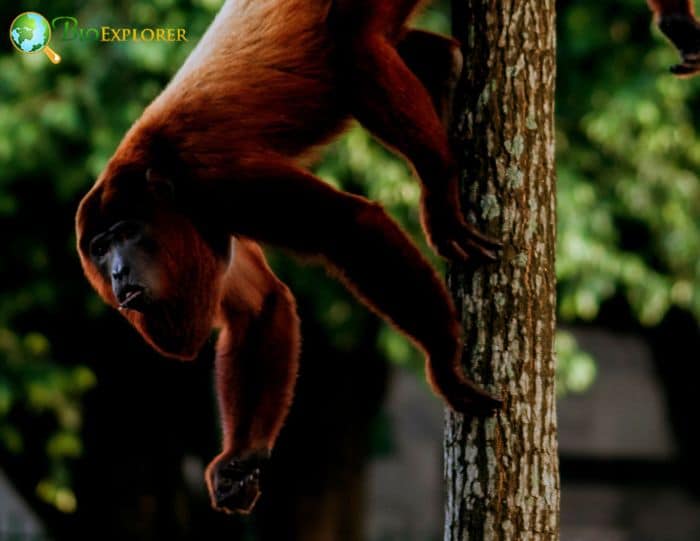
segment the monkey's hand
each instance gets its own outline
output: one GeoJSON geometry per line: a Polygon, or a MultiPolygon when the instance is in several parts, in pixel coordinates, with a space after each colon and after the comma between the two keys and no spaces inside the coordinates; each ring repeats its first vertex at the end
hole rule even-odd
{"type": "Polygon", "coordinates": [[[269,452],[265,450],[247,455],[243,457],[222,453],[214,459],[206,469],[205,477],[213,509],[231,514],[250,514],[261,493],[259,483],[261,469],[269,459],[269,452]]]}
{"type": "Polygon", "coordinates": [[[674,14],[672,15],[662,15],[658,20],[658,24],[659,28],[668,38],[679,51],[682,59],[681,63],[671,67],[671,72],[680,77],[685,77],[697,74],[700,70],[700,26],[696,20],[691,16],[683,14],[674,14]]]}
{"type": "Polygon", "coordinates": [[[430,243],[435,250],[442,256],[453,261],[468,262],[494,262],[498,257],[498,253],[503,246],[500,242],[485,235],[464,219],[458,205],[445,200],[428,197],[422,202],[421,218],[430,243]]]}

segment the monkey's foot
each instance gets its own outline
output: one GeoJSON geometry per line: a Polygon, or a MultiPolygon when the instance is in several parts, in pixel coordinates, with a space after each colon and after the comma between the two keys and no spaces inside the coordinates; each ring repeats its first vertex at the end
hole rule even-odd
{"type": "Polygon", "coordinates": [[[659,28],[663,32],[679,51],[682,59],[681,63],[671,67],[671,72],[680,77],[688,77],[697,74],[700,70],[700,26],[694,18],[686,15],[668,15],[660,18],[658,22],[659,28]]]}
{"type": "Polygon", "coordinates": [[[223,453],[213,460],[206,470],[206,480],[212,504],[216,510],[232,514],[247,514],[251,512],[261,493],[259,483],[261,469],[269,458],[269,454],[266,450],[242,457],[233,456],[223,453]]]}

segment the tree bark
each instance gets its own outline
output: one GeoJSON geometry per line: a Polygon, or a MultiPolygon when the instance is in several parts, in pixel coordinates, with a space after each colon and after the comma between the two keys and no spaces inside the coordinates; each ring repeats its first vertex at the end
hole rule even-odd
{"type": "Polygon", "coordinates": [[[488,540],[538,541],[559,539],[559,483],[554,379],[555,285],[554,259],[556,222],[554,145],[555,15],[554,0],[453,0],[454,35],[463,43],[465,66],[455,105],[454,141],[462,172],[463,202],[469,219],[505,243],[501,262],[474,270],[452,267],[448,273],[449,284],[463,319],[465,332],[464,365],[467,373],[506,401],[503,411],[488,419],[469,419],[450,412],[446,416],[445,447],[446,496],[445,541],[488,540]]]}

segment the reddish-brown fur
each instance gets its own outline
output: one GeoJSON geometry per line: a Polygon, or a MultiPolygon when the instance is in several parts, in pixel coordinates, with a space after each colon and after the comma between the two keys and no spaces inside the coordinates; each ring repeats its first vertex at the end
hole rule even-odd
{"type": "Polygon", "coordinates": [[[293,396],[300,340],[294,300],[288,289],[272,274],[256,241],[283,246],[305,256],[322,259],[367,305],[406,333],[427,355],[426,373],[434,389],[456,410],[472,413],[490,411],[500,404],[461,375],[459,327],[456,311],[439,276],[401,229],[378,204],[331,188],[303,169],[316,147],[340,132],[353,117],[412,162],[423,184],[422,218],[431,243],[442,255],[462,260],[492,260],[498,246],[463,221],[458,197],[457,172],[443,124],[461,58],[455,41],[404,26],[420,2],[404,0],[228,0],[196,50],[166,88],[128,132],[101,177],[82,202],[77,217],[78,246],[86,276],[107,303],[118,306],[110,285],[88,256],[89,239],[118,220],[134,216],[151,224],[159,246],[158,265],[167,300],[155,315],[126,310],[125,315],[149,342],[166,355],[189,360],[198,352],[213,327],[222,327],[217,347],[217,385],[224,429],[224,450],[207,469],[207,481],[214,505],[230,511],[248,511],[257,497],[257,478],[244,477],[246,495],[238,503],[220,504],[216,491],[251,464],[269,453],[283,423],[293,396]],[[173,204],[163,204],[145,173],[151,169],[173,182],[175,197],[173,204]],[[229,236],[235,236],[233,255],[228,251],[229,236]]]}
{"type": "Polygon", "coordinates": [[[696,19],[693,0],[648,0],[648,4],[654,13],[656,22],[661,30],[680,52],[682,59],[682,63],[672,67],[671,72],[680,77],[686,77],[696,75],[700,70],[700,25],[696,19]]]}

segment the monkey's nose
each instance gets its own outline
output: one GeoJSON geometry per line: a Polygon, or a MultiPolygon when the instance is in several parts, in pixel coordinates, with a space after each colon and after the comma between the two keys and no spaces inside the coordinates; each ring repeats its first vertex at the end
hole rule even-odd
{"type": "Polygon", "coordinates": [[[128,276],[130,271],[128,265],[118,264],[113,267],[112,272],[112,278],[115,280],[120,280],[128,276]]]}

